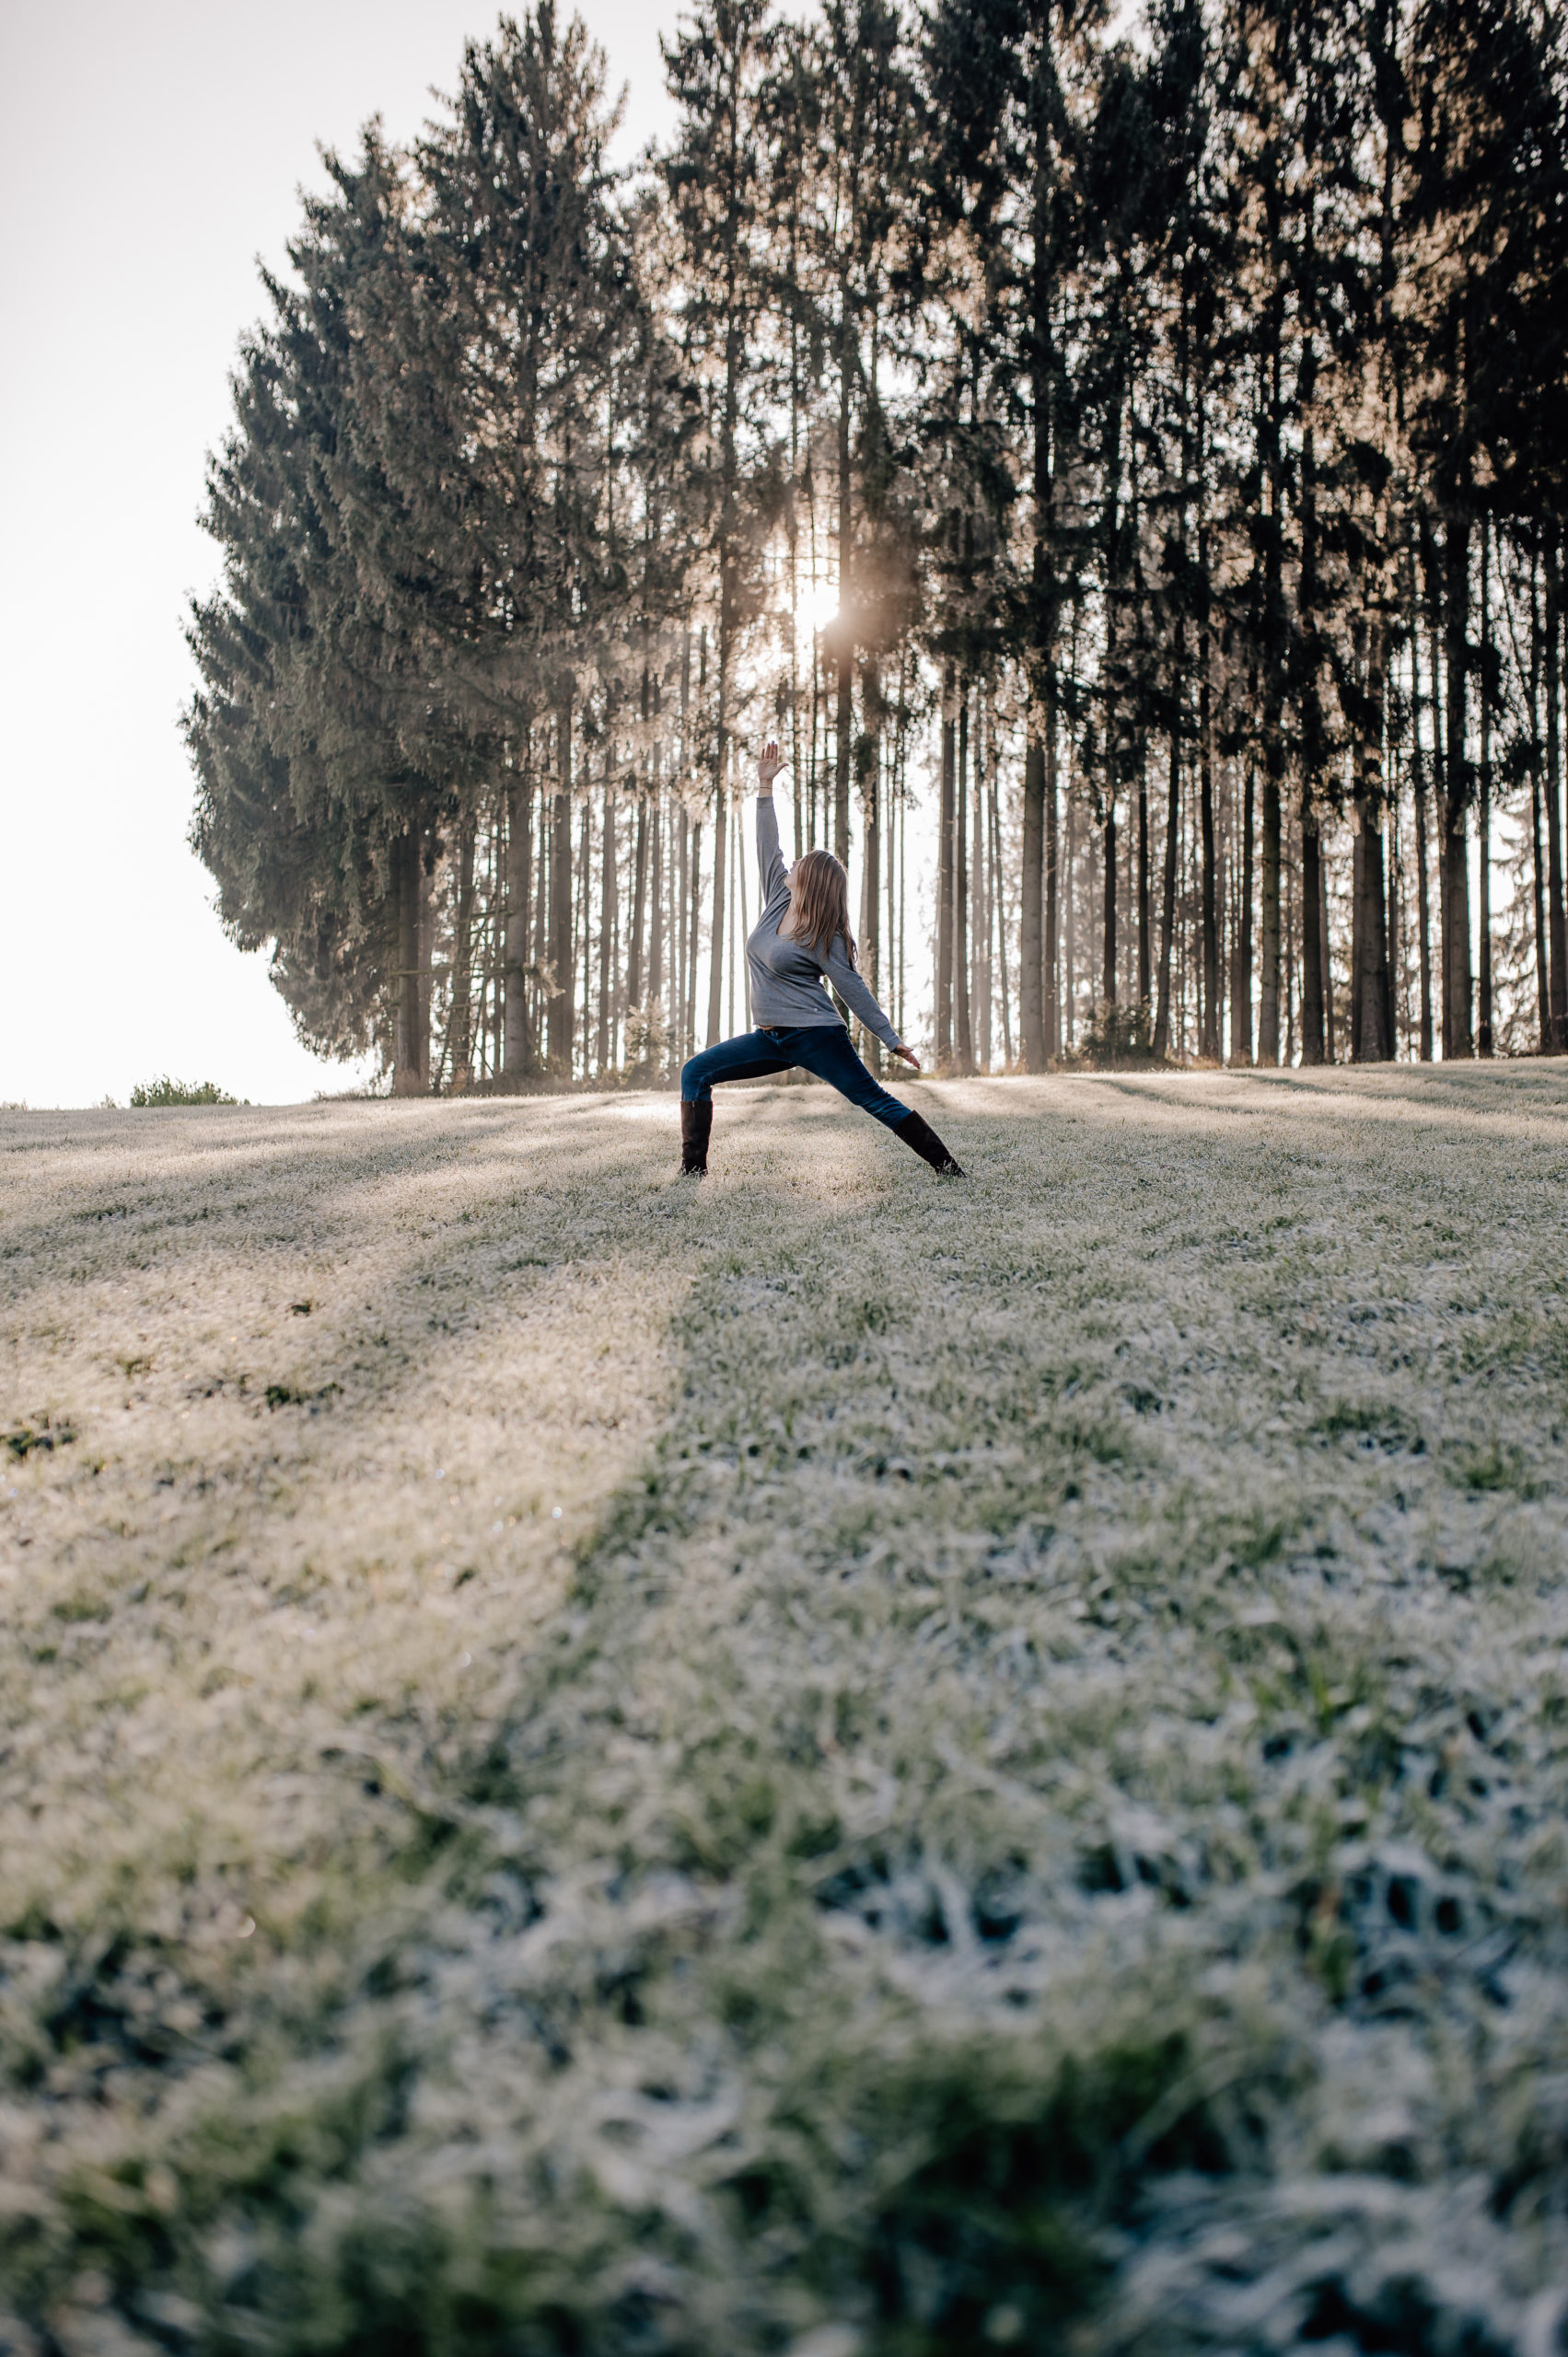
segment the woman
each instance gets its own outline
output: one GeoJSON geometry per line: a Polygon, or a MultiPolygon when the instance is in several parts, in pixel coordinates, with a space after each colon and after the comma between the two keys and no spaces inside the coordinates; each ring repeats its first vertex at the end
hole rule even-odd
{"type": "Polygon", "coordinates": [[[855,946],[848,925],[847,878],[842,864],[825,850],[809,851],[786,870],[780,853],[772,784],[782,763],[777,743],[767,744],[759,764],[758,843],[761,879],[761,915],[747,944],[752,1012],[760,1028],[693,1056],[681,1072],[682,1173],[703,1176],[713,1117],[712,1088],[714,1083],[767,1076],[800,1064],[894,1132],[941,1175],[963,1176],[960,1167],[921,1116],[883,1089],[858,1057],[824,987],[826,981],[888,1049],[918,1072],[918,1057],[900,1041],[855,969],[855,946]]]}

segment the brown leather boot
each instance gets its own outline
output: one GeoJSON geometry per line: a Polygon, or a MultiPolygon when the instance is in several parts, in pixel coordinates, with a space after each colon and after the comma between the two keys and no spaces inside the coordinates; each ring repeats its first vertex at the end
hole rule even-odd
{"type": "Polygon", "coordinates": [[[682,1175],[702,1176],[707,1173],[707,1150],[713,1120],[713,1103],[711,1097],[704,1101],[681,1103],[682,1175]]]}
{"type": "Polygon", "coordinates": [[[939,1175],[962,1178],[967,1175],[944,1144],[917,1111],[912,1111],[894,1129],[894,1133],[932,1167],[939,1175]]]}

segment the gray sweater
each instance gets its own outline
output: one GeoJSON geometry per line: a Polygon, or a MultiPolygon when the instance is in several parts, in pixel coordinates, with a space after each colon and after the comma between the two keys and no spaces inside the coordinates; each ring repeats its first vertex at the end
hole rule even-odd
{"type": "Polygon", "coordinates": [[[777,821],[771,796],[759,796],[757,821],[762,909],[747,944],[753,1019],[759,1028],[806,1028],[842,1024],[823,986],[827,981],[865,1026],[889,1049],[898,1046],[898,1035],[847,957],[842,937],[836,938],[824,955],[791,936],[781,938],[777,928],[789,905],[788,877],[780,851],[777,821]]]}

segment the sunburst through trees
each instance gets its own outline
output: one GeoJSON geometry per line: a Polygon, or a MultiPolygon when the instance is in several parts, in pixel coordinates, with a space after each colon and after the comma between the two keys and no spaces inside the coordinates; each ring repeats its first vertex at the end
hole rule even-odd
{"type": "Polygon", "coordinates": [[[373,128],[312,203],[237,372],[237,423],[212,468],[208,516],[224,576],[193,616],[195,834],[232,936],[270,955],[303,1038],[329,1054],[377,1048],[400,1091],[667,1075],[691,1050],[746,1019],[741,941],[755,908],[738,823],[743,748],[765,729],[787,746],[796,836],[849,859],[866,966],[902,1028],[929,1027],[938,1062],[966,1071],[1102,1051],[1275,1063],[1568,1048],[1562,794],[1568,151],[1563,21],[1533,1],[1156,0],[1129,34],[1097,0],[832,0],[804,24],[756,0],[702,0],[665,48],[676,130],[640,169],[615,172],[604,57],[545,1],[466,51],[456,92],[418,143],[398,149],[373,128]]]}

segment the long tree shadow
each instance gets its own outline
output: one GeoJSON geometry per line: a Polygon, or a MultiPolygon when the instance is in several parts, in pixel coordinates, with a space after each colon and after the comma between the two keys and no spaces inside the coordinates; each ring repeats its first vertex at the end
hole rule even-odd
{"type": "MultiPolygon", "coordinates": [[[[509,1651],[484,1705],[337,1723],[329,1844],[373,1856],[352,1919],[288,1945],[222,2025],[227,2059],[202,2102],[142,2126],[138,2169],[171,2171],[178,2200],[73,2212],[69,2265],[116,2263],[125,2297],[180,2284],[219,2334],[296,2351],[781,2347],[829,2328],[953,2357],[1012,2333],[1035,2346],[1091,2321],[1167,2183],[1202,2189],[1206,2217],[1271,2169],[1270,2134],[1340,2049],[1314,2044],[1330,1986],[1349,2073],[1370,2070],[1387,1987],[1422,2021],[1481,1972],[1453,1959],[1491,1901],[1479,1866],[1423,1884],[1407,1849],[1342,1885],[1304,1872],[1301,1812],[1321,1790],[1397,1797],[1418,1706],[1435,1748],[1485,1727],[1544,1633],[1516,1585],[1504,1623],[1484,1620],[1484,1583],[1446,1608],[1484,1637],[1465,1689],[1436,1697],[1431,1592],[1394,1502],[1444,1483],[1432,1403],[1403,1370],[1423,1330],[1418,1299],[1358,1320],[1391,1255],[1376,1202],[1340,1204],[1341,1257],[1289,1241],[1321,1213],[1321,1179],[1183,1102],[1130,1162],[1122,1126],[952,1111],[976,1183],[945,1189],[889,1141],[794,1090],[746,1109],[703,1190],[650,1178],[637,1128],[586,1123],[570,1199],[519,1242],[497,1203],[454,1260],[453,1229],[401,1240],[396,1285],[435,1338],[424,1366],[358,1371],[376,1341],[362,1319],[319,1359],[344,1385],[318,1421],[404,1422],[563,1270],[625,1269],[616,1305],[659,1285],[668,1407],[585,1511],[566,1582],[509,1651]],[[243,2222],[247,2262],[222,2271],[210,2229],[243,2222]],[[1280,1287],[1325,1330],[1281,1341],[1280,1287]],[[426,1313],[454,1285],[475,1308],[441,1331],[426,1313]],[[1143,1184],[1181,1114],[1158,1194],[1143,1184]]],[[[1455,1493],[1477,1531],[1551,1503],[1507,1504],[1505,1451],[1455,1493]]],[[[106,1964],[80,1983],[104,2020],[137,1975],[106,1964]]],[[[1544,1826],[1556,1791],[1513,1772],[1509,1805],[1544,1826]]]]}

